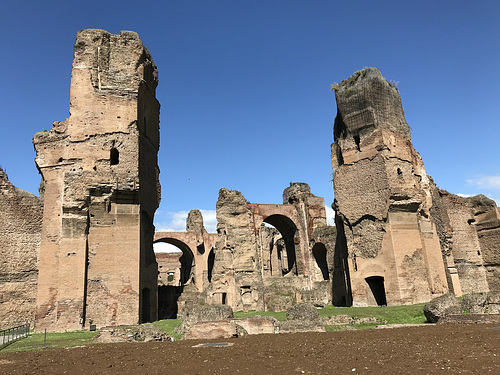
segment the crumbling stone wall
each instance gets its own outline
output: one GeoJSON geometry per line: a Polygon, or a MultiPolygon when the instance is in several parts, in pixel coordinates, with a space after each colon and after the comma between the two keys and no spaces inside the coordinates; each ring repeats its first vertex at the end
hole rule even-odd
{"type": "Polygon", "coordinates": [[[471,197],[460,197],[441,190],[433,196],[433,205],[441,209],[433,215],[433,220],[445,222],[447,225],[440,230],[445,234],[439,234],[447,240],[443,248],[445,263],[452,277],[456,274],[452,284],[455,295],[468,294],[479,292],[500,291],[500,217],[495,202],[482,195],[471,197]]]}
{"type": "Polygon", "coordinates": [[[42,213],[42,200],[30,193],[15,187],[8,179],[7,174],[0,167],[0,313],[0,328],[9,328],[15,325],[28,322],[33,323],[34,318],[38,268],[38,259],[42,213]]]}
{"type": "Polygon", "coordinates": [[[217,231],[219,235],[219,239],[216,245],[212,282],[208,290],[210,304],[227,304],[235,310],[241,310],[251,305],[255,310],[264,310],[262,287],[261,259],[258,255],[258,245],[256,233],[253,227],[252,212],[243,195],[238,191],[222,188],[219,192],[219,196],[216,206],[217,224],[217,231]]]}
{"type": "MultiPolygon", "coordinates": [[[[218,238],[217,234],[213,233],[208,233],[204,227],[202,214],[200,210],[194,209],[189,212],[186,222],[186,231],[161,231],[155,232],[154,239],[154,243],[161,242],[168,243],[174,245],[182,251],[179,260],[180,272],[178,285],[182,285],[193,284],[200,293],[210,282],[213,263],[213,251],[218,238]]],[[[157,252],[156,256],[158,264],[162,263],[165,256],[157,252]]],[[[166,277],[160,273],[159,285],[161,285],[160,280],[166,277]]]]}
{"type": "Polygon", "coordinates": [[[340,305],[405,304],[427,301],[448,290],[439,241],[435,226],[430,217],[432,182],[426,174],[420,155],[413,149],[410,136],[410,129],[405,119],[399,93],[395,87],[385,79],[376,68],[368,68],[358,72],[335,87],[338,114],[334,126],[334,143],[332,147],[332,164],[333,168],[337,233],[337,244],[334,277],[334,303],[340,305]]]}
{"type": "Polygon", "coordinates": [[[156,253],[156,258],[159,266],[158,285],[158,314],[160,319],[173,318],[182,312],[186,303],[198,304],[204,302],[201,294],[211,281],[214,262],[214,248],[219,236],[215,233],[207,233],[204,227],[202,213],[196,209],[189,212],[186,222],[186,231],[160,231],[155,233],[154,241],[168,243],[180,249],[183,253],[156,253]],[[168,272],[174,270],[174,277],[172,282],[168,282],[168,272]],[[176,263],[172,262],[176,257],[176,263]]]}
{"type": "Polygon", "coordinates": [[[212,282],[204,292],[206,301],[213,304],[228,304],[235,310],[283,310],[298,302],[306,301],[321,305],[331,302],[331,273],[333,269],[334,228],[326,225],[326,215],[323,198],[315,197],[307,184],[294,183],[283,192],[283,205],[248,203],[240,192],[224,189],[220,190],[217,206],[217,213],[219,240],[216,245],[214,268],[212,282]]]}
{"type": "Polygon", "coordinates": [[[157,82],[157,69],[150,55],[135,32],[125,31],[114,35],[102,30],[82,30],[77,34],[71,82],[70,101],[70,116],[65,122],[55,122],[50,131],[35,134],[33,141],[36,152],[36,163],[45,184],[45,194],[39,269],[36,320],[36,329],[62,330],[83,328],[92,322],[100,326],[137,323],[156,319],[157,266],[152,248],[154,231],[153,216],[159,202],[157,155],[159,144],[159,104],[155,97],[157,82]]]}

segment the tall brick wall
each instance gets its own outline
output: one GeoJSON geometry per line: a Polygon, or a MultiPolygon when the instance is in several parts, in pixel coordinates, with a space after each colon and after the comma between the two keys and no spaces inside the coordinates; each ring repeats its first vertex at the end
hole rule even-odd
{"type": "Polygon", "coordinates": [[[34,195],[13,186],[8,179],[7,175],[0,167],[0,328],[7,328],[17,324],[28,322],[33,323],[34,318],[38,268],[38,259],[42,214],[42,201],[34,195]]]}

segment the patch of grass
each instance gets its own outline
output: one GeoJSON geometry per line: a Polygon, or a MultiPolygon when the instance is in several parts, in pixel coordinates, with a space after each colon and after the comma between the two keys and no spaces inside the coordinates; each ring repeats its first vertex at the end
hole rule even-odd
{"type": "Polygon", "coordinates": [[[327,306],[324,308],[318,310],[320,315],[324,317],[329,317],[339,315],[347,315],[355,319],[371,317],[375,317],[390,324],[414,324],[425,323],[426,319],[423,310],[424,304],[416,304],[414,305],[395,306],[373,307],[343,307],[327,306]]]}
{"type": "Polygon", "coordinates": [[[16,341],[0,350],[0,353],[17,352],[43,349],[46,348],[63,348],[88,345],[93,343],[93,339],[97,334],[97,332],[81,331],[71,331],[69,332],[55,332],[47,333],[46,342],[44,345],[44,333],[32,333],[29,337],[16,341]]]}
{"type": "Polygon", "coordinates": [[[279,321],[285,321],[286,319],[286,311],[277,312],[265,311],[260,311],[250,310],[246,313],[242,311],[240,311],[234,312],[234,317],[237,318],[243,318],[250,317],[256,315],[267,316],[271,316],[275,318],[279,321]]]}
{"type": "Polygon", "coordinates": [[[183,334],[177,333],[175,332],[175,328],[179,327],[181,324],[181,320],[179,319],[163,319],[165,320],[161,320],[153,322],[151,324],[167,333],[168,335],[173,336],[175,340],[179,340],[182,339],[183,334]]]}

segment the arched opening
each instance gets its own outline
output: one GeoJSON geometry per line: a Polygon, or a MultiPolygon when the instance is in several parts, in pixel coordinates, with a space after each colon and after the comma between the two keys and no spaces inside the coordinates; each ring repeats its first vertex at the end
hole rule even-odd
{"type": "Polygon", "coordinates": [[[327,261],[327,251],[325,246],[321,243],[316,243],[313,247],[312,252],[317,266],[321,272],[323,280],[329,280],[329,273],[327,261]]]}
{"type": "Polygon", "coordinates": [[[211,282],[212,278],[214,265],[215,257],[214,249],[213,247],[210,251],[209,256],[208,254],[207,266],[208,274],[207,272],[208,281],[211,282]]]}
{"type": "Polygon", "coordinates": [[[183,291],[184,285],[196,282],[194,275],[194,255],[190,248],[183,242],[179,240],[170,238],[163,238],[154,243],[155,254],[158,265],[158,319],[173,319],[177,318],[178,307],[177,302],[183,291]]]}
{"type": "Polygon", "coordinates": [[[270,276],[284,276],[288,274],[298,274],[297,260],[295,247],[298,242],[298,232],[296,227],[292,220],[282,215],[272,215],[265,218],[260,230],[261,245],[263,246],[263,255],[264,261],[263,263],[264,273],[270,276]]]}
{"type": "Polygon", "coordinates": [[[371,276],[371,277],[364,278],[369,287],[378,306],[386,306],[387,304],[384,283],[384,277],[380,276],[371,276]]]}

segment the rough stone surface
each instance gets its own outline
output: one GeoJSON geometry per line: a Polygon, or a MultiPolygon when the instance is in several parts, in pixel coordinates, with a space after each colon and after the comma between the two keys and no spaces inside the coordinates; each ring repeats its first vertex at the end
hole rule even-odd
{"type": "Polygon", "coordinates": [[[500,314],[449,314],[439,319],[438,324],[500,324],[500,314]]]}
{"type": "Polygon", "coordinates": [[[50,131],[34,134],[33,143],[37,154],[36,163],[42,176],[44,187],[44,209],[41,240],[37,299],[36,330],[65,330],[86,327],[91,321],[99,327],[151,321],[157,318],[157,266],[152,248],[154,234],[153,215],[159,203],[159,189],[157,159],[159,144],[159,104],[155,97],[155,90],[158,82],[157,69],[149,53],[135,32],[122,31],[120,35],[114,35],[102,30],[91,29],[78,32],[76,39],[70,93],[70,117],[62,122],[54,122],[50,131]]]}
{"type": "Polygon", "coordinates": [[[500,314],[500,292],[489,292],[485,293],[475,293],[469,294],[464,296],[461,302],[462,310],[467,313],[476,314],[500,314]]]}
{"type": "Polygon", "coordinates": [[[219,236],[215,233],[207,233],[204,227],[201,211],[195,209],[190,211],[186,219],[186,232],[174,231],[160,231],[155,233],[154,242],[162,242],[171,244],[180,249],[182,253],[156,253],[156,258],[158,265],[158,319],[176,318],[178,313],[182,312],[185,305],[191,303],[204,303],[205,301],[201,294],[210,283],[212,278],[215,254],[215,246],[219,236]]]}
{"type": "Polygon", "coordinates": [[[424,313],[426,317],[428,322],[432,323],[436,323],[439,319],[447,315],[461,313],[461,308],[455,296],[451,293],[448,293],[441,296],[435,298],[428,303],[424,307],[424,313]]]}
{"type": "Polygon", "coordinates": [[[325,325],[324,321],[318,320],[313,321],[299,320],[286,320],[288,321],[279,322],[278,327],[278,333],[289,333],[310,332],[325,332],[325,325]]]}
{"type": "Polygon", "coordinates": [[[392,305],[424,302],[449,291],[438,233],[430,215],[432,203],[431,194],[434,184],[427,175],[421,157],[413,148],[410,136],[410,129],[405,119],[398,90],[384,78],[376,68],[366,68],[336,86],[337,115],[334,126],[334,143],[332,147],[332,160],[337,233],[333,278],[333,304],[338,305],[392,305]]]}
{"type": "Polygon", "coordinates": [[[300,303],[293,306],[287,310],[286,315],[286,320],[295,320],[312,321],[320,319],[320,316],[315,306],[311,304],[307,303],[300,303]]]}
{"type": "MultiPolygon", "coordinates": [[[[248,318],[236,320],[236,324],[243,328],[245,333],[250,335],[259,334],[272,334],[276,333],[278,324],[279,324],[277,320],[271,317],[254,316],[248,318]]],[[[237,335],[241,337],[241,334],[237,335]]]]}
{"type": "Polygon", "coordinates": [[[173,341],[173,338],[168,335],[163,331],[150,324],[143,324],[145,325],[123,326],[104,327],[99,330],[99,334],[93,340],[100,343],[121,342],[149,342],[158,341],[160,342],[173,341]]]}
{"type": "Polygon", "coordinates": [[[11,327],[28,322],[33,323],[35,307],[38,267],[38,257],[39,252],[42,210],[43,201],[32,194],[17,188],[9,181],[6,173],[0,167],[0,329],[11,327]]]}
{"type": "Polygon", "coordinates": [[[194,339],[201,339],[205,340],[218,339],[226,339],[238,336],[237,330],[237,326],[235,322],[231,320],[220,320],[218,321],[202,321],[195,323],[191,325],[188,332],[184,337],[185,340],[194,339]]]}
{"type": "Polygon", "coordinates": [[[500,251],[500,218],[495,202],[482,195],[471,197],[460,197],[439,189],[438,193],[433,195],[433,205],[438,208],[432,215],[434,221],[444,223],[438,226],[445,264],[447,268],[449,285],[456,295],[493,291],[499,290],[500,286],[499,280],[500,272],[498,264],[500,251]]]}
{"type": "Polygon", "coordinates": [[[488,293],[475,293],[469,294],[464,296],[461,302],[461,305],[464,312],[474,314],[480,314],[484,313],[488,304],[488,293]]]}
{"type": "Polygon", "coordinates": [[[236,310],[284,310],[299,302],[308,301],[321,306],[331,302],[331,276],[332,271],[335,229],[326,225],[326,213],[323,199],[312,194],[308,185],[304,183],[292,183],[283,193],[283,205],[248,203],[239,191],[220,189],[217,211],[219,241],[216,246],[212,283],[206,290],[206,302],[211,303],[227,303],[236,310]]]}
{"type": "Polygon", "coordinates": [[[233,311],[230,306],[224,305],[187,305],[180,316],[182,323],[178,330],[178,331],[183,333],[188,332],[191,326],[199,322],[224,320],[228,319],[233,318],[233,311]]]}

